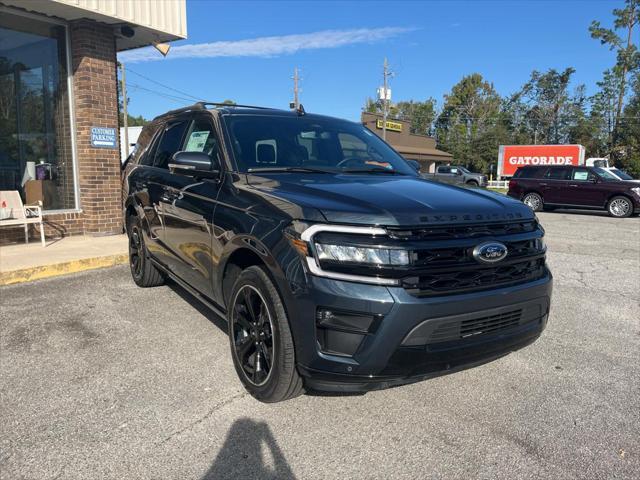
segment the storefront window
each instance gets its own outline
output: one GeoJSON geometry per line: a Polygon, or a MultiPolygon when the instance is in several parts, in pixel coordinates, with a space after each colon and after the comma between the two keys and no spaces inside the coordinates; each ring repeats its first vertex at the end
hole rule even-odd
{"type": "Polygon", "coordinates": [[[76,205],[67,72],[66,27],[2,12],[0,19],[0,190],[18,190],[26,204],[32,204],[42,201],[45,210],[73,209],[76,205]]]}

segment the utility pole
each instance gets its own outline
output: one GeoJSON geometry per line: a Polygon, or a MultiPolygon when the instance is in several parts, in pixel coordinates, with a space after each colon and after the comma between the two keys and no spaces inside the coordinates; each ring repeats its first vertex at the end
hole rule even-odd
{"type": "Polygon", "coordinates": [[[392,74],[389,70],[388,61],[385,56],[383,67],[383,90],[382,94],[383,110],[383,129],[382,136],[383,140],[386,140],[386,128],[388,113],[388,104],[389,98],[388,83],[388,79],[392,74]]]}
{"type": "Polygon", "coordinates": [[[129,155],[129,150],[128,127],[127,97],[126,86],[126,80],[125,67],[123,63],[119,62],[119,64],[121,71],[121,86],[123,101],[123,116],[124,138],[124,146],[125,160],[129,155]]]}
{"type": "Polygon", "coordinates": [[[294,67],[294,76],[292,77],[294,81],[294,107],[296,111],[299,110],[300,105],[299,98],[299,80],[300,80],[299,76],[298,67],[294,67]]]}

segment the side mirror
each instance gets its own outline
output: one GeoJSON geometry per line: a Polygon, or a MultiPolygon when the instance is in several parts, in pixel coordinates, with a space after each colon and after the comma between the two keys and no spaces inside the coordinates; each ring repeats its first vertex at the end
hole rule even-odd
{"type": "Polygon", "coordinates": [[[420,173],[421,167],[420,163],[414,160],[407,160],[407,162],[410,166],[414,168],[416,172],[420,173]]]}
{"type": "Polygon", "coordinates": [[[196,177],[209,178],[217,178],[220,172],[220,166],[216,158],[213,158],[209,155],[203,152],[193,152],[179,151],[174,154],[171,162],[168,166],[170,170],[179,173],[196,177]]]}
{"type": "Polygon", "coordinates": [[[457,170],[456,175],[461,176],[463,175],[463,172],[461,170],[457,170]]]}

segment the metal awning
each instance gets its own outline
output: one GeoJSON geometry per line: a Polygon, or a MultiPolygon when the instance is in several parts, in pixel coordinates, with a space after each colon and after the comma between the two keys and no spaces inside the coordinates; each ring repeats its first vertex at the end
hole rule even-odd
{"type": "Polygon", "coordinates": [[[395,150],[405,158],[420,161],[420,160],[437,161],[450,161],[453,159],[453,155],[449,153],[433,148],[412,147],[400,145],[394,145],[395,150]]]}

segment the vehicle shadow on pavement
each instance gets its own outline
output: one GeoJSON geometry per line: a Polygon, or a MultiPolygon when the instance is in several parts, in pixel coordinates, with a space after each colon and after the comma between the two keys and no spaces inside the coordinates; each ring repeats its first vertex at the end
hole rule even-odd
{"type": "Polygon", "coordinates": [[[234,422],[227,434],[224,444],[210,467],[200,480],[241,479],[296,479],[275,439],[272,434],[268,425],[264,422],[257,422],[248,418],[240,418],[234,422]]]}
{"type": "Polygon", "coordinates": [[[226,319],[216,314],[188,291],[172,280],[167,280],[167,286],[173,290],[184,301],[195,309],[223,332],[226,334],[228,333],[227,323],[226,319]]]}

